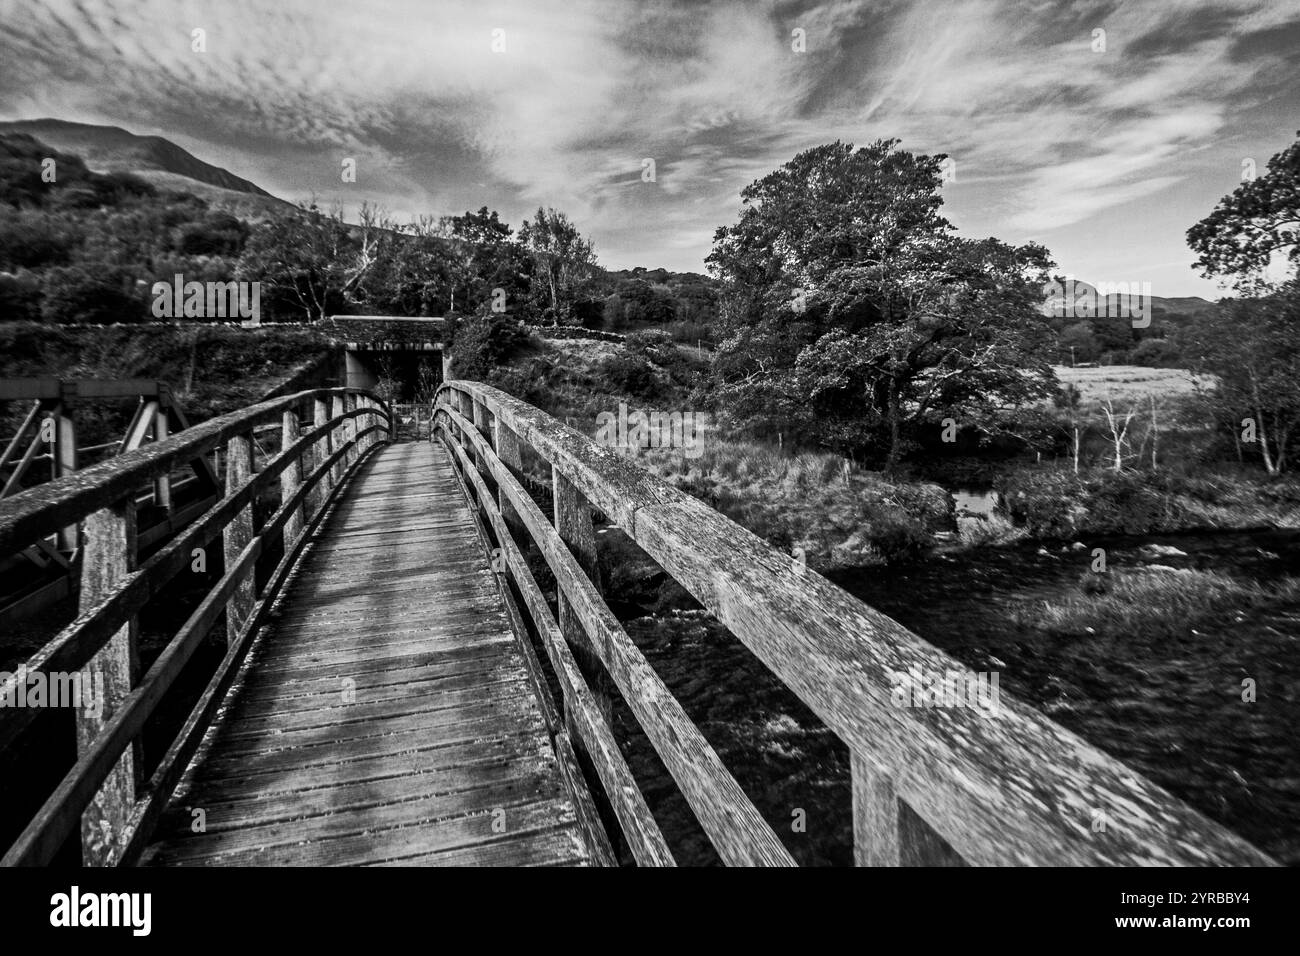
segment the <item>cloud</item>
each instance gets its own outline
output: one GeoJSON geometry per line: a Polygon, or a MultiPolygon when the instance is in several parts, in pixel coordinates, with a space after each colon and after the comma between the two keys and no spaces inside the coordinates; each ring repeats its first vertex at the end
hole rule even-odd
{"type": "MultiPolygon", "coordinates": [[[[955,217],[991,227],[1013,239],[1045,238],[1164,190],[1203,189],[1215,144],[1273,112],[1297,82],[1274,43],[1253,44],[1251,37],[1297,30],[1300,6],[1292,0],[1182,0],[1156,5],[1095,2],[789,0],[783,2],[485,1],[369,0],[364,3],[293,0],[235,5],[187,0],[3,0],[4,35],[0,35],[0,113],[14,119],[48,115],[162,134],[288,198],[375,199],[401,216],[493,206],[515,222],[541,204],[563,208],[593,235],[607,262],[700,268],[715,227],[734,218],[740,189],[800,151],[826,141],[901,137],[905,148],[953,155],[959,178],[947,189],[955,217]],[[345,187],[338,176],[342,157],[357,158],[358,183],[345,187]],[[206,30],[207,53],[190,49],[193,29],[206,30]],[[640,180],[645,157],[656,162],[657,183],[640,180]],[[1092,30],[1106,30],[1106,52],[1093,52],[1092,30]],[[806,53],[792,49],[793,29],[805,31],[806,53]]],[[[1219,195],[1206,188],[1205,212],[1219,195]]]]}

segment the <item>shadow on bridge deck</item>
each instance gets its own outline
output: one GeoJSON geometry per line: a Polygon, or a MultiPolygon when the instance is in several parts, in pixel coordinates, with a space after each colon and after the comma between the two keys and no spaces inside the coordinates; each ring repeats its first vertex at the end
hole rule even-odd
{"type": "Polygon", "coordinates": [[[540,701],[472,517],[442,444],[414,443],[381,448],[364,466],[304,553],[286,592],[183,780],[142,860],[145,865],[581,864],[602,860],[608,850],[591,846],[577,818],[590,794],[572,791],[547,728],[547,702],[540,701]]]}

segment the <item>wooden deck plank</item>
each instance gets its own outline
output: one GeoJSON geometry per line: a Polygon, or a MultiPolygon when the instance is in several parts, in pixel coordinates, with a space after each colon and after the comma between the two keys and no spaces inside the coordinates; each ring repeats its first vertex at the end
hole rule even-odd
{"type": "Polygon", "coordinates": [[[476,686],[459,690],[427,689],[410,696],[344,704],[334,702],[318,708],[287,713],[279,712],[251,714],[237,712],[222,739],[231,741],[240,739],[265,740],[269,734],[276,740],[293,734],[319,730],[328,732],[358,726],[369,728],[403,718],[414,720],[439,712],[462,715],[466,707],[509,702],[531,692],[524,685],[529,677],[521,673],[514,679],[489,683],[480,681],[476,686]]]}
{"type": "MultiPolygon", "coordinates": [[[[451,692],[473,687],[483,682],[494,683],[527,678],[527,673],[507,664],[489,660],[486,666],[482,665],[460,673],[440,674],[436,672],[430,677],[414,676],[427,673],[428,669],[414,668],[389,674],[366,675],[366,682],[357,681],[354,690],[357,702],[373,703],[406,698],[439,690],[451,692]]],[[[286,683],[272,689],[272,693],[255,694],[246,689],[239,699],[240,716],[256,717],[272,714],[288,714],[340,706],[343,696],[336,680],[310,681],[306,690],[286,683]]]]}
{"type": "Polygon", "coordinates": [[[592,859],[520,648],[466,502],[442,446],[417,443],[385,447],[368,461],[352,488],[314,535],[276,608],[171,803],[142,862],[151,865],[585,865],[592,859]],[[196,809],[203,810],[204,832],[192,832],[196,809]]]}
{"type": "Polygon", "coordinates": [[[283,769],[235,776],[228,774],[204,778],[204,797],[216,804],[249,796],[267,797],[279,794],[304,793],[313,789],[392,776],[434,774],[430,779],[431,792],[471,788],[479,773],[491,775],[490,764],[519,760],[542,759],[550,744],[544,735],[524,734],[416,749],[404,749],[314,766],[293,766],[283,769]]]}
{"type": "MultiPolygon", "coordinates": [[[[500,818],[489,811],[437,820],[420,818],[419,809],[404,808],[404,813],[393,815],[394,820],[409,815],[415,822],[366,832],[349,832],[325,836],[303,843],[189,854],[183,852],[184,842],[159,846],[150,861],[154,865],[319,866],[334,865],[360,865],[428,856],[434,852],[489,844],[559,827],[571,828],[577,836],[572,802],[566,799],[500,808],[504,810],[506,831],[502,834],[493,829],[494,821],[500,818]]],[[[377,823],[375,813],[369,812],[371,821],[377,823]]]]}
{"type": "Polygon", "coordinates": [[[589,857],[578,836],[569,828],[559,828],[520,836],[504,841],[407,857],[369,865],[386,867],[424,865],[455,866],[589,866],[589,857]]]}
{"type": "MultiPolygon", "coordinates": [[[[558,796],[551,762],[535,755],[490,763],[481,767],[444,769],[418,773],[409,772],[354,780],[331,780],[329,786],[278,793],[224,794],[225,800],[215,800],[211,791],[205,808],[207,832],[211,833],[259,823],[266,824],[331,813],[426,796],[465,794],[465,800],[480,801],[483,789],[526,780],[540,792],[551,792],[558,796]]],[[[169,819],[169,824],[189,826],[190,814],[183,808],[176,808],[179,819],[169,819]]]]}

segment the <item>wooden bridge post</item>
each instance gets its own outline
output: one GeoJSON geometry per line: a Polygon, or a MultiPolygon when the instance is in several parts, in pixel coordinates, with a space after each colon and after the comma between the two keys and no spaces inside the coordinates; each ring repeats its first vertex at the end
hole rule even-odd
{"type": "MultiPolygon", "coordinates": [[[[458,400],[460,414],[466,421],[474,422],[474,402],[471,396],[467,393],[456,390],[455,394],[458,400]]],[[[459,438],[461,444],[467,451],[471,459],[482,472],[482,464],[476,449],[463,433],[459,438]]],[[[471,499],[478,508],[477,492],[472,483],[467,481],[466,486],[471,499]]]]}
{"type": "MultiPolygon", "coordinates": [[[[171,478],[169,474],[163,474],[156,478],[154,484],[155,503],[169,515],[173,513],[171,478]]],[[[166,403],[160,400],[154,415],[154,442],[160,442],[166,440],[169,436],[169,415],[166,403]]]]}
{"type": "MultiPolygon", "coordinates": [[[[335,426],[330,430],[331,444],[331,451],[335,451],[347,441],[346,429],[336,422],[335,426]]],[[[345,403],[343,394],[335,394],[332,401],[331,418],[337,420],[345,413],[345,403]]],[[[336,486],[341,479],[346,464],[341,457],[331,469],[330,483],[331,487],[336,486]]]]}
{"type": "MultiPolygon", "coordinates": [[[[303,480],[302,457],[295,458],[281,474],[281,503],[289,501],[297,491],[303,480]]],[[[291,448],[300,438],[299,409],[291,408],[284,411],[282,417],[282,431],[281,452],[291,448]]],[[[303,514],[301,506],[293,509],[287,518],[283,528],[283,542],[285,553],[289,553],[303,526],[303,514]]]]}
{"type": "MultiPolygon", "coordinates": [[[[343,419],[342,423],[339,423],[339,432],[343,432],[340,440],[345,450],[341,462],[341,471],[347,471],[347,467],[351,464],[356,454],[356,447],[352,442],[356,436],[355,419],[343,419]]],[[[343,393],[343,414],[345,415],[356,408],[356,395],[343,393]]]]}
{"type": "MultiPolygon", "coordinates": [[[[77,751],[80,756],[89,749],[138,680],[138,621],[133,617],[90,660],[79,674],[83,697],[75,711],[77,751]],[[88,691],[95,695],[92,699],[85,696],[88,691]]],[[[97,511],[85,517],[85,541],[79,607],[82,614],[115,592],[136,566],[136,528],[134,499],[128,497],[119,505],[97,511]]],[[[127,749],[81,817],[82,865],[100,866],[113,864],[127,837],[127,825],[133,811],[140,774],[140,748],[138,737],[133,748],[127,749]]]]}
{"type": "Polygon", "coordinates": [[[900,809],[892,778],[868,758],[853,750],[851,754],[852,805],[854,848],[854,861],[856,866],[900,866],[899,813],[900,809]]]}
{"type": "Polygon", "coordinates": [[[852,752],[851,757],[853,826],[855,866],[967,866],[967,862],[936,832],[898,796],[893,776],[871,758],[852,752]]]}
{"type": "MultiPolygon", "coordinates": [[[[494,432],[491,421],[493,417],[481,402],[473,399],[472,403],[473,423],[477,431],[492,447],[496,451],[494,432]]],[[[485,485],[489,487],[493,479],[488,464],[481,455],[476,455],[475,460],[480,474],[483,478],[485,485]]]]}
{"type": "MultiPolygon", "coordinates": [[[[251,432],[229,438],[226,447],[226,472],[225,491],[228,496],[241,487],[252,475],[253,469],[251,432]]],[[[231,521],[223,531],[224,567],[227,571],[232,568],[254,535],[253,504],[251,500],[231,521]]],[[[250,568],[232,595],[226,607],[227,644],[233,644],[252,610],[255,598],[254,569],[250,568]]]]}
{"type": "MultiPolygon", "coordinates": [[[[499,459],[511,474],[518,478],[522,477],[522,454],[521,443],[517,435],[507,426],[502,423],[499,416],[493,416],[494,447],[499,459]]],[[[508,495],[502,488],[498,486],[498,505],[507,527],[518,545],[526,550],[528,540],[526,526],[514,506],[508,495]]]]}
{"type": "MultiPolygon", "coordinates": [[[[597,556],[596,542],[589,501],[556,467],[552,466],[554,523],[558,533],[598,592],[603,591],[597,556]]],[[[606,690],[599,658],[579,618],[567,601],[562,588],[557,588],[558,617],[561,633],[574,650],[574,655],[595,695],[601,711],[607,722],[611,719],[612,707],[606,690]]],[[[570,701],[565,700],[567,720],[570,701]]]]}
{"type": "MultiPolygon", "coordinates": [[[[328,492],[329,478],[327,473],[314,487],[308,499],[312,517],[319,513],[328,492]]],[[[328,430],[315,444],[312,461],[312,471],[328,459],[330,452],[330,436],[328,430]]],[[[329,421],[329,410],[327,401],[322,397],[313,398],[313,427],[325,426],[329,421]]]]}
{"type": "MultiPolygon", "coordinates": [[[[59,402],[52,413],[54,420],[54,446],[51,450],[54,454],[54,477],[61,477],[75,473],[78,467],[75,426],[70,410],[69,402],[65,399],[59,402]]],[[[75,523],[59,529],[57,543],[59,548],[69,551],[75,550],[78,545],[78,528],[75,523]]]]}
{"type": "MultiPolygon", "coordinates": [[[[366,396],[365,403],[366,407],[372,411],[372,414],[368,415],[365,420],[365,426],[369,428],[378,426],[382,423],[382,419],[378,413],[382,410],[381,402],[366,396]]],[[[366,447],[367,449],[379,443],[381,439],[379,433],[371,433],[366,440],[366,447]]],[[[418,426],[416,438],[418,439],[418,426]]]]}
{"type": "MultiPolygon", "coordinates": [[[[358,438],[362,428],[360,418],[349,418],[347,425],[347,432],[349,441],[352,445],[352,449],[348,456],[349,464],[355,462],[360,455],[361,449],[358,438]]],[[[345,404],[349,411],[356,411],[361,406],[361,397],[355,394],[345,397],[345,404]]]]}
{"type": "MultiPolygon", "coordinates": [[[[356,425],[358,436],[367,431],[372,423],[372,416],[367,414],[357,420],[356,425]]],[[[359,453],[363,452],[370,447],[373,441],[373,435],[365,434],[359,441],[359,453]]],[[[372,407],[372,403],[368,396],[361,395],[357,397],[357,407],[367,411],[372,407]]]]}

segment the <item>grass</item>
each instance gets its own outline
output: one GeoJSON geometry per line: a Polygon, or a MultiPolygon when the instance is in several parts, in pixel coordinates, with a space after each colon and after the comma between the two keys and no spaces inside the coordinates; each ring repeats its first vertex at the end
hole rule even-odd
{"type": "Polygon", "coordinates": [[[951,499],[941,488],[931,485],[889,481],[833,453],[803,452],[791,454],[769,445],[728,439],[708,432],[701,457],[688,459],[677,449],[645,449],[634,459],[641,467],[698,498],[781,549],[803,554],[811,567],[821,570],[913,559],[925,553],[932,544],[932,532],[951,528],[951,499]]]}
{"type": "Polygon", "coordinates": [[[1059,637],[1122,637],[1136,633],[1149,637],[1174,639],[1186,636],[1189,629],[1204,628],[1231,615],[1244,615],[1283,602],[1300,602],[1300,579],[1289,576],[1267,586],[1214,571],[1153,569],[1139,572],[1125,571],[1083,577],[1080,593],[1053,604],[1037,603],[1011,612],[1011,622],[1018,627],[1030,628],[1059,637]]]}
{"type": "Polygon", "coordinates": [[[1120,365],[1088,368],[1055,366],[1054,370],[1062,385],[1073,384],[1081,393],[1081,411],[1097,409],[1109,397],[1114,403],[1117,410],[1126,409],[1135,403],[1146,409],[1153,395],[1161,406],[1194,395],[1199,388],[1203,390],[1213,387],[1213,377],[1196,375],[1184,369],[1167,369],[1120,365]]]}

